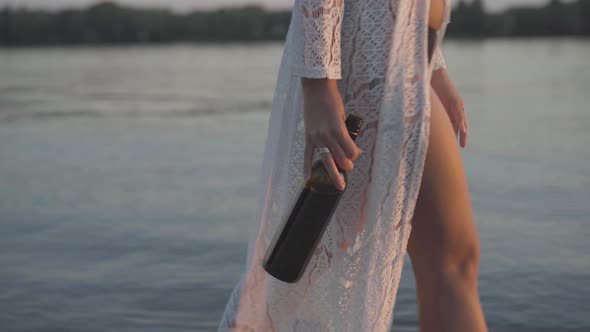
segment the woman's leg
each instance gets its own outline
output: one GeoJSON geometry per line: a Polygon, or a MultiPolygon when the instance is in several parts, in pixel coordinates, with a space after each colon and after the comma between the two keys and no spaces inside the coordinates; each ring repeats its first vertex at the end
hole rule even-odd
{"type": "Polygon", "coordinates": [[[408,245],[408,249],[416,279],[421,332],[476,332],[487,331],[479,298],[477,283],[480,247],[461,157],[449,118],[435,93],[431,88],[431,119],[429,143],[421,186],[412,222],[412,230],[408,245]]]}

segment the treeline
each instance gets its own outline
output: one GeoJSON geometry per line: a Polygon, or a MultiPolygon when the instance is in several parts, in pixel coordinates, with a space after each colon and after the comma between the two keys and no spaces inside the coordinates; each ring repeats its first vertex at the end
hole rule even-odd
{"type": "Polygon", "coordinates": [[[110,2],[103,2],[84,9],[70,9],[53,12],[42,10],[18,9],[3,8],[0,12],[0,45],[8,46],[17,45],[96,44],[158,43],[167,42],[234,41],[280,40],[285,37],[291,16],[289,11],[268,11],[258,6],[247,6],[206,11],[197,11],[185,14],[178,14],[165,9],[145,9],[126,7],[110,2]]]}
{"type": "MultiPolygon", "coordinates": [[[[66,9],[54,12],[45,10],[20,9],[7,7],[0,10],[0,46],[39,45],[158,43],[171,42],[203,42],[284,40],[287,32],[291,15],[289,10],[270,11],[258,6],[247,6],[178,14],[164,9],[144,9],[121,6],[111,2],[103,2],[84,9],[66,9]]],[[[469,2],[461,1],[453,8],[452,21],[448,28],[448,36],[461,38],[516,37],[556,36],[590,36],[590,0],[578,0],[566,3],[559,0],[551,0],[547,5],[540,7],[525,7],[511,8],[499,13],[486,13],[482,0],[474,0],[469,2]]]]}
{"type": "Polygon", "coordinates": [[[461,1],[453,8],[451,22],[448,26],[448,35],[452,37],[471,38],[502,37],[545,37],[568,36],[590,36],[590,0],[580,0],[565,3],[559,0],[550,0],[545,6],[537,7],[512,7],[500,13],[486,13],[482,0],[475,0],[469,3],[461,1]]]}

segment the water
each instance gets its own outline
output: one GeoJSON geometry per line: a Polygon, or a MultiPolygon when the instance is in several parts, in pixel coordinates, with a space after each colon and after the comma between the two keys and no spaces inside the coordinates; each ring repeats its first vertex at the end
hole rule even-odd
{"type": "MultiPolygon", "coordinates": [[[[254,217],[256,183],[282,44],[240,45],[219,46],[194,46],[0,50],[0,321],[1,331],[214,331],[231,290],[242,271],[246,245],[243,235],[254,217]]],[[[466,102],[470,130],[467,148],[462,151],[482,247],[480,293],[491,331],[590,331],[589,303],[590,253],[588,218],[590,214],[590,135],[588,42],[572,40],[538,41],[447,42],[445,48],[449,70],[466,102]]],[[[395,312],[394,331],[417,331],[413,276],[407,260],[395,312]]]]}

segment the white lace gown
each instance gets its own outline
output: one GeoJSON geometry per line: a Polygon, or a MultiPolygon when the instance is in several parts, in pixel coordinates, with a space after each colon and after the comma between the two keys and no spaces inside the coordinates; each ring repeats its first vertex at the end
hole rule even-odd
{"type": "Polygon", "coordinates": [[[386,332],[391,328],[393,311],[427,149],[430,122],[429,83],[431,70],[445,65],[439,46],[450,15],[450,1],[446,0],[446,19],[439,36],[433,60],[429,66],[427,56],[428,0],[295,0],[272,105],[259,183],[257,216],[251,225],[243,274],[231,294],[219,323],[218,332],[386,332]],[[355,142],[365,151],[354,163],[355,167],[349,174],[348,186],[301,280],[293,284],[280,281],[269,275],[262,267],[263,257],[291,201],[296,198],[303,179],[304,126],[302,111],[301,77],[337,79],[347,115],[353,113],[364,117],[365,123],[355,142]]]}

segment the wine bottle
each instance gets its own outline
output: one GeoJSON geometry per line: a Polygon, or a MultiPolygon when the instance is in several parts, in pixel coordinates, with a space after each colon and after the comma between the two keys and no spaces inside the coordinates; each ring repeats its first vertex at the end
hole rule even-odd
{"type": "MultiPolygon", "coordinates": [[[[339,173],[344,177],[345,188],[340,190],[330,177],[321,160],[318,160],[312,164],[310,177],[301,188],[283,218],[280,225],[267,249],[263,262],[264,269],[275,278],[288,283],[295,283],[299,281],[324,233],[336,207],[348,184],[347,173],[338,168],[339,173]]],[[[361,117],[351,114],[346,119],[345,123],[350,136],[354,141],[359,134],[363,121],[361,117]]]]}

